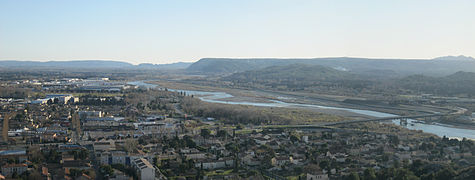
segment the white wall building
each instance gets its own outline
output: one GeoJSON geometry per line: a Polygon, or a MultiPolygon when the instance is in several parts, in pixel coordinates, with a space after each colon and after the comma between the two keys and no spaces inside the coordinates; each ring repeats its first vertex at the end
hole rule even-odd
{"type": "Polygon", "coordinates": [[[138,158],[134,160],[133,159],[132,163],[134,167],[137,171],[137,173],[140,177],[141,180],[155,180],[155,169],[153,165],[147,160],[143,158],[138,158]]]}

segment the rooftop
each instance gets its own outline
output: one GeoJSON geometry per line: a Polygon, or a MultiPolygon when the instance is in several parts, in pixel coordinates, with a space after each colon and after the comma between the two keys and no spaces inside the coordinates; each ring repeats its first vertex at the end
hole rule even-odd
{"type": "Polygon", "coordinates": [[[26,155],[26,150],[2,150],[4,151],[0,151],[0,156],[16,155],[26,155]]]}

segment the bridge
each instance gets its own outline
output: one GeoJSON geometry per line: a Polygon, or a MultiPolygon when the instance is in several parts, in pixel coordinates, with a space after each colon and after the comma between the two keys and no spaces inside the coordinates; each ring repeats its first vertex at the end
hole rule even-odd
{"type": "Polygon", "coordinates": [[[331,126],[356,123],[385,121],[392,120],[400,120],[402,124],[403,123],[407,123],[407,120],[410,119],[424,118],[427,120],[431,120],[433,116],[434,117],[440,117],[450,115],[448,114],[425,114],[427,115],[422,115],[402,116],[394,116],[379,118],[370,119],[352,120],[333,122],[328,122],[315,124],[307,125],[274,125],[262,126],[262,128],[267,129],[291,128],[328,128],[331,126]]]}

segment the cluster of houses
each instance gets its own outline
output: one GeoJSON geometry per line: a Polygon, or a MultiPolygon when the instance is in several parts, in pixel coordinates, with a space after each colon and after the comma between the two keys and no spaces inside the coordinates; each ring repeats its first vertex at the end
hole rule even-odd
{"type": "MultiPolygon", "coordinates": [[[[80,100],[69,94],[48,94],[45,98],[25,103],[5,100],[2,109],[6,112],[14,112],[13,121],[9,122],[5,121],[5,115],[0,117],[9,126],[2,126],[2,139],[0,149],[0,178],[16,178],[27,175],[34,179],[94,179],[100,176],[110,179],[139,179],[150,180],[171,178],[176,179],[199,176],[209,179],[222,179],[237,178],[260,179],[264,176],[276,179],[295,178],[304,178],[314,180],[338,179],[355,172],[361,173],[366,169],[371,168],[377,170],[392,167],[395,163],[402,162],[410,163],[418,158],[436,164],[473,164],[473,158],[474,148],[462,146],[458,143],[452,143],[448,140],[426,136],[421,137],[419,132],[407,130],[382,133],[341,129],[316,128],[310,129],[290,129],[246,126],[242,129],[231,125],[226,125],[211,117],[177,117],[156,113],[139,113],[138,106],[100,105],[91,106],[74,104],[80,100]],[[247,173],[255,170],[258,173],[247,173]],[[105,171],[110,168],[114,170],[105,171]]],[[[106,79],[81,80],[77,79],[65,79],[56,83],[46,84],[47,89],[67,85],[80,89],[104,91],[104,87],[110,91],[116,91],[116,84],[106,79]]]]}

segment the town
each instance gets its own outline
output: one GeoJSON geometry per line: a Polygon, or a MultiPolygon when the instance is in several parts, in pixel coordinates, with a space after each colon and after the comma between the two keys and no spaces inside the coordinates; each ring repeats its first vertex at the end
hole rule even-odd
{"type": "Polygon", "coordinates": [[[475,170],[475,145],[473,140],[441,138],[434,135],[408,129],[388,123],[361,123],[342,125],[333,127],[297,128],[282,126],[268,126],[264,123],[244,123],[223,121],[218,117],[199,116],[188,108],[190,101],[200,101],[198,98],[184,92],[170,90],[164,87],[158,88],[145,87],[121,80],[111,80],[105,76],[86,79],[76,78],[61,78],[57,79],[4,81],[2,85],[2,94],[13,98],[1,98],[1,108],[2,134],[0,152],[1,168],[0,179],[140,179],[146,180],[163,179],[310,179],[314,180],[337,179],[389,179],[445,179],[449,177],[457,177],[463,180],[473,178],[475,170]],[[25,86],[34,91],[24,91],[25,86]]]}
{"type": "Polygon", "coordinates": [[[0,0],[0,180],[475,180],[475,0],[326,1],[244,0],[231,1],[213,0],[188,1],[166,0],[85,0],[75,1],[53,0],[0,0]]]}

